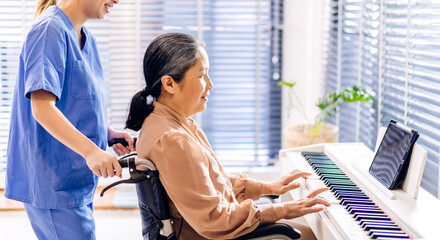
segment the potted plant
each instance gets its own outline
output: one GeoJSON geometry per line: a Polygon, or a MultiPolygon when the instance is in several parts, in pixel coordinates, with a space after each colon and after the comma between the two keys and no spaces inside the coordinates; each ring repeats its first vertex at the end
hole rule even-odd
{"type": "Polygon", "coordinates": [[[320,112],[313,122],[309,121],[300,100],[293,92],[293,88],[296,83],[291,83],[279,80],[278,85],[282,87],[287,87],[289,90],[289,101],[288,106],[289,108],[293,106],[293,101],[292,97],[295,97],[296,104],[306,120],[306,124],[290,127],[284,130],[283,148],[288,148],[326,142],[338,142],[338,127],[331,124],[326,123],[326,121],[340,111],[346,103],[363,102],[372,103],[373,99],[370,93],[368,93],[365,89],[355,86],[347,88],[342,91],[328,93],[324,98],[320,99],[316,105],[320,110],[320,112]]]}

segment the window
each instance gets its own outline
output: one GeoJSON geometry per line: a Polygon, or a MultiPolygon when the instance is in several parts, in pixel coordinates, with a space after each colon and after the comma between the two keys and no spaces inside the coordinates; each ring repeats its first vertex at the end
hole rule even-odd
{"type": "MultiPolygon", "coordinates": [[[[129,102],[132,96],[144,86],[142,70],[142,60],[145,49],[154,38],[162,33],[174,31],[187,33],[200,38],[205,42],[211,65],[210,75],[214,82],[214,89],[208,103],[208,110],[194,117],[200,123],[220,160],[227,165],[265,165],[277,154],[280,147],[281,107],[281,90],[276,84],[281,71],[281,48],[282,0],[246,0],[242,1],[196,0],[175,1],[169,0],[124,0],[119,3],[104,20],[89,21],[85,24],[97,40],[107,86],[109,124],[115,128],[120,129],[124,128],[129,102]]],[[[14,1],[0,1],[0,73],[1,77],[0,118],[0,158],[4,168],[9,122],[10,109],[21,45],[34,16],[36,1],[32,0],[14,1]]]]}
{"type": "Polygon", "coordinates": [[[328,8],[333,10],[334,19],[327,30],[327,34],[332,41],[326,42],[327,55],[325,80],[327,92],[341,89],[346,86],[359,85],[374,91],[376,105],[372,107],[361,105],[353,106],[342,111],[334,121],[340,126],[340,141],[361,141],[371,148],[374,148],[378,127],[386,126],[392,118],[419,131],[420,137],[418,141],[428,152],[428,157],[421,186],[436,196],[440,194],[438,185],[440,144],[440,77],[440,67],[438,60],[440,53],[440,37],[439,33],[440,16],[439,12],[440,4],[433,1],[424,1],[412,0],[408,1],[360,0],[327,1],[328,8]]]}

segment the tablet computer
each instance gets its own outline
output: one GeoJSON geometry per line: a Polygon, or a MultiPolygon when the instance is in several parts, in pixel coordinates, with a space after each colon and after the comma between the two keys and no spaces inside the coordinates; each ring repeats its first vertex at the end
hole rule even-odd
{"type": "Polygon", "coordinates": [[[408,127],[393,120],[391,120],[387,128],[383,138],[380,144],[370,167],[369,171],[375,178],[389,189],[394,189],[400,187],[404,180],[405,179],[409,164],[413,146],[418,137],[418,132],[408,127]]]}

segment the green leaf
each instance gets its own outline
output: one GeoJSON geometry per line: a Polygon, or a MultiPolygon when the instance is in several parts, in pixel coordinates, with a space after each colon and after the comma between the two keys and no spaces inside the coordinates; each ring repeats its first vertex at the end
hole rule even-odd
{"type": "Polygon", "coordinates": [[[281,86],[285,86],[291,88],[297,84],[295,82],[293,83],[288,82],[280,80],[279,82],[278,80],[278,86],[283,87],[281,86]]]}
{"type": "Polygon", "coordinates": [[[332,116],[341,110],[343,104],[345,103],[362,102],[366,102],[373,103],[373,99],[371,94],[363,88],[356,87],[358,86],[353,86],[353,87],[345,89],[341,92],[337,93],[337,92],[330,93],[322,99],[319,100],[316,106],[321,109],[321,113],[317,116],[317,121],[324,121],[328,118],[332,116]]]}

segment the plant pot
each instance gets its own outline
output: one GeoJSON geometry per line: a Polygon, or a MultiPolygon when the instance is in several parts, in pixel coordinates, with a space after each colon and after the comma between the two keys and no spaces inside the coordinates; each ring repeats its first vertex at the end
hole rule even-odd
{"type": "MultiPolygon", "coordinates": [[[[308,145],[320,143],[325,143],[338,142],[338,134],[339,130],[337,126],[329,124],[324,124],[321,129],[319,133],[314,133],[309,132],[309,125],[301,125],[290,127],[284,130],[283,135],[283,148],[290,148],[308,145]]],[[[314,126],[311,126],[311,129],[314,129],[314,126]]]]}

